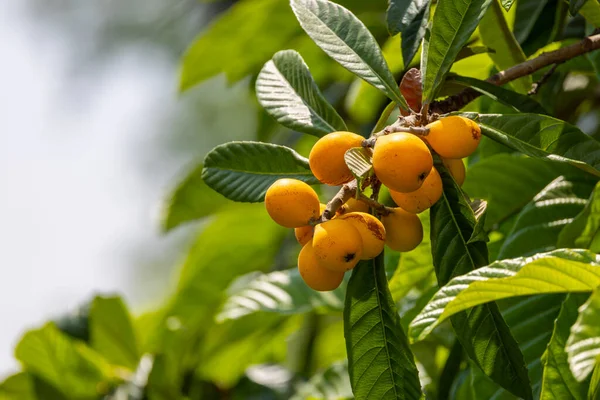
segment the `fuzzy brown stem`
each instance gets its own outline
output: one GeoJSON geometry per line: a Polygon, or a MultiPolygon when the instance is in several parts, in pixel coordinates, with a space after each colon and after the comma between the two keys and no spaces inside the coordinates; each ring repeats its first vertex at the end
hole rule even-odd
{"type": "Polygon", "coordinates": [[[361,193],[359,196],[358,200],[359,200],[365,203],[375,210],[378,214],[383,215],[387,215],[391,213],[391,209],[373,199],[372,199],[365,195],[361,193]]]}
{"type": "Polygon", "coordinates": [[[309,224],[313,226],[326,221],[330,220],[335,215],[337,210],[351,198],[356,195],[357,186],[357,182],[358,181],[354,180],[350,182],[343,185],[338,192],[327,204],[326,208],[320,217],[314,220],[310,221],[309,224]]]}
{"type": "MultiPolygon", "coordinates": [[[[543,53],[537,57],[500,72],[487,79],[487,81],[496,85],[502,85],[517,79],[531,74],[549,65],[554,64],[561,63],[589,52],[600,49],[600,34],[596,34],[585,38],[579,42],[551,52],[543,53]]],[[[473,100],[480,96],[480,93],[470,88],[468,88],[457,94],[440,101],[433,102],[430,107],[430,112],[442,114],[454,111],[457,111],[473,100]]]]}

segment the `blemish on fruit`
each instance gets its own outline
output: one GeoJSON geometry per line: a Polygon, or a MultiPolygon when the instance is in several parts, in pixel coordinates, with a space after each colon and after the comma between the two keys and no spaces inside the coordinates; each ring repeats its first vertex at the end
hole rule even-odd
{"type": "Polygon", "coordinates": [[[355,257],[356,256],[355,253],[349,253],[345,255],[344,258],[345,261],[348,262],[352,261],[355,257]]]}

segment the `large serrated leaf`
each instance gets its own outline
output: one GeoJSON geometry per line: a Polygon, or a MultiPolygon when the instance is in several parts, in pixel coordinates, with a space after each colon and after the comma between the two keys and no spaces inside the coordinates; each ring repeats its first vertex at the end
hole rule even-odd
{"type": "Polygon", "coordinates": [[[373,168],[370,154],[365,148],[359,147],[355,147],[357,148],[352,148],[346,151],[344,158],[346,164],[356,179],[362,180],[367,177],[371,172],[373,168]]]}
{"type": "Polygon", "coordinates": [[[534,114],[479,114],[479,117],[471,115],[480,124],[483,134],[498,142],[532,157],[548,159],[573,165],[593,175],[600,176],[600,143],[584,133],[575,126],[555,118],[534,114]]]}
{"type": "Polygon", "coordinates": [[[480,80],[473,78],[454,75],[449,77],[449,82],[455,82],[461,85],[470,87],[482,94],[502,103],[518,112],[541,114],[548,114],[546,110],[536,101],[530,97],[512,91],[485,81],[480,80]]]}
{"type": "MultiPolygon", "coordinates": [[[[505,14],[497,0],[494,0],[484,16],[479,27],[479,32],[484,45],[494,50],[494,52],[489,54],[498,70],[505,70],[515,65],[526,61],[526,56],[514,36],[506,20],[505,14]]],[[[527,93],[531,87],[532,83],[532,77],[528,75],[512,82],[513,87],[520,93],[527,93]]]]}
{"type": "Polygon", "coordinates": [[[575,216],[582,211],[586,203],[586,199],[592,189],[591,183],[585,182],[570,181],[561,176],[551,182],[528,204],[520,212],[511,230],[508,234],[499,252],[498,259],[528,255],[553,250],[556,246],[561,230],[572,221],[575,216]]]}
{"type": "Polygon", "coordinates": [[[430,4],[430,0],[390,0],[387,12],[387,22],[388,30],[392,36],[401,33],[402,39],[401,46],[404,65],[408,66],[414,57],[419,47],[425,32],[429,17],[430,4]]]}
{"type": "Polygon", "coordinates": [[[440,0],[435,11],[427,55],[427,70],[423,72],[423,102],[428,105],[435,97],[437,92],[456,57],[476,28],[492,0],[466,0],[462,1],[440,0]]]}
{"type": "Polygon", "coordinates": [[[294,50],[284,50],[275,54],[271,60],[267,62],[259,74],[256,83],[256,91],[258,100],[265,110],[282,125],[288,128],[320,137],[334,131],[342,131],[347,130],[345,123],[335,110],[323,96],[313,79],[307,66],[301,56],[294,50]]]}
{"type": "Polygon", "coordinates": [[[600,324],[597,322],[600,321],[600,282],[595,282],[595,289],[584,305],[579,308],[579,313],[576,323],[572,326],[570,335],[567,341],[566,348],[570,369],[577,381],[582,381],[587,378],[596,366],[600,364],[600,324]]]}
{"type": "Polygon", "coordinates": [[[375,39],[366,27],[357,17],[344,7],[326,0],[291,0],[291,6],[301,26],[315,42],[320,47],[331,57],[348,70],[380,90],[397,103],[402,109],[408,109],[406,102],[400,93],[395,80],[387,64],[375,39]]]}
{"type": "MultiPolygon", "coordinates": [[[[531,398],[531,391],[529,381],[521,352],[506,323],[500,313],[496,304],[486,304],[473,309],[469,314],[465,312],[453,316],[451,321],[458,338],[469,357],[492,379],[506,389],[524,398],[531,398]],[[486,345],[489,351],[481,351],[482,342],[486,345]],[[511,374],[505,374],[508,369],[511,374]]],[[[442,197],[431,209],[431,237],[433,261],[439,285],[444,285],[453,277],[467,273],[488,264],[488,255],[486,243],[482,241],[467,242],[474,232],[476,219],[467,199],[445,167],[437,166],[445,188],[442,197]]]]}
{"type": "Polygon", "coordinates": [[[284,314],[294,314],[307,312],[313,310],[341,310],[343,306],[343,300],[346,286],[341,286],[333,292],[318,292],[311,289],[303,282],[297,268],[287,270],[277,271],[266,274],[254,272],[237,279],[228,290],[229,295],[216,319],[219,323],[231,319],[237,319],[256,312],[268,312],[284,314]]]}
{"type": "Polygon", "coordinates": [[[557,249],[551,252],[537,254],[531,257],[522,257],[497,261],[489,265],[453,279],[436,294],[418,317],[411,322],[410,337],[421,341],[441,322],[455,314],[476,306],[497,300],[520,296],[555,293],[589,292],[600,284],[600,255],[584,250],[557,249]]]}
{"type": "Polygon", "coordinates": [[[231,142],[216,147],[208,153],[204,161],[204,168],[202,172],[202,179],[212,188],[231,200],[242,202],[263,202],[266,191],[276,180],[284,178],[298,179],[309,184],[319,184],[318,180],[311,173],[307,159],[301,156],[293,150],[284,146],[257,142],[231,142]]]}
{"type": "Polygon", "coordinates": [[[383,262],[383,253],[372,260],[362,261],[354,269],[348,285],[344,310],[344,326],[350,379],[356,400],[379,399],[396,399],[401,400],[418,399],[422,397],[418,373],[414,359],[401,325],[399,316],[388,288],[383,262]]]}
{"type": "Polygon", "coordinates": [[[562,304],[560,312],[556,320],[551,339],[542,358],[543,370],[543,375],[541,389],[540,400],[566,399],[585,400],[586,390],[585,385],[578,383],[571,374],[565,349],[571,326],[575,323],[577,316],[577,310],[585,301],[588,296],[581,294],[569,294],[562,304]]]}

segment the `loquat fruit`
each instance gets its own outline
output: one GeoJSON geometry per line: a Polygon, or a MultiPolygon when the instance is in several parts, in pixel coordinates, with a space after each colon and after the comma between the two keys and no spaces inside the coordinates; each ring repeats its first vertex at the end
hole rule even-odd
{"type": "Polygon", "coordinates": [[[326,269],[319,264],[314,251],[311,240],[304,245],[299,254],[298,259],[298,264],[299,272],[305,283],[314,290],[319,291],[330,291],[336,289],[341,283],[344,276],[344,272],[337,272],[326,269]]]}
{"type": "Polygon", "coordinates": [[[345,204],[340,207],[336,213],[340,215],[352,212],[362,212],[369,213],[369,206],[365,202],[358,200],[354,198],[350,198],[345,204]]]}
{"type": "Polygon", "coordinates": [[[391,249],[402,252],[406,252],[414,249],[420,244],[423,238],[423,228],[419,217],[398,207],[392,209],[392,212],[386,216],[382,216],[382,221],[386,231],[386,243],[391,249]]]}
{"type": "Polygon", "coordinates": [[[441,178],[437,170],[432,167],[431,171],[420,188],[413,192],[407,193],[397,192],[393,190],[390,190],[390,194],[395,203],[402,208],[402,209],[411,213],[417,214],[424,211],[432,206],[441,198],[443,191],[443,186],[441,178]]]}
{"type": "Polygon", "coordinates": [[[341,131],[330,133],[324,136],[317,141],[311,150],[309,157],[309,163],[311,171],[320,182],[330,185],[336,186],[350,181],[354,178],[346,164],[344,158],[345,152],[351,148],[360,147],[364,138],[361,136],[350,132],[341,131]]]}
{"type": "Polygon", "coordinates": [[[336,218],[320,224],[315,227],[315,229],[312,243],[316,257],[320,265],[332,271],[343,272],[354,268],[361,258],[363,245],[361,236],[359,232],[350,222],[336,218]]]}
{"type": "Polygon", "coordinates": [[[420,187],[430,172],[433,165],[433,158],[426,144],[418,137],[409,133],[401,132],[382,136],[378,138],[375,146],[372,160],[375,173],[381,182],[389,188],[399,192],[412,192],[416,190],[420,187]]]}
{"type": "Polygon", "coordinates": [[[451,159],[441,158],[444,165],[449,171],[458,185],[461,186],[464,182],[466,176],[466,172],[464,164],[462,159],[451,159]]]}
{"type": "Polygon", "coordinates": [[[360,233],[363,245],[361,259],[365,260],[373,258],[380,254],[383,250],[386,236],[386,232],[382,223],[374,216],[370,214],[362,212],[351,212],[342,215],[337,218],[350,222],[358,231],[360,233]]]}
{"type": "Polygon", "coordinates": [[[431,146],[441,157],[453,159],[458,159],[466,157],[472,154],[477,148],[481,138],[481,128],[474,122],[467,118],[460,116],[450,116],[433,122],[427,125],[429,132],[425,139],[431,146]]]}
{"type": "Polygon", "coordinates": [[[306,226],[311,218],[318,218],[319,214],[319,200],[315,191],[307,184],[299,180],[286,178],[284,179],[279,179],[270,186],[265,195],[265,206],[268,213],[273,220],[280,225],[289,228],[293,228],[306,226]]]}
{"type": "MultiPolygon", "coordinates": [[[[297,240],[299,244],[303,246],[310,241],[311,241],[314,233],[314,226],[308,225],[306,226],[298,227],[294,229],[294,233],[297,240]]],[[[326,207],[326,204],[320,203],[320,214],[322,214],[326,207]]]]}

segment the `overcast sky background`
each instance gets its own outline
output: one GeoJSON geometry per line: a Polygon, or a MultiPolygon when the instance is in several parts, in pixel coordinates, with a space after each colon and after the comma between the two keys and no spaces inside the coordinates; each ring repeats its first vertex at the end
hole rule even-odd
{"type": "Polygon", "coordinates": [[[226,116],[235,112],[237,122],[256,123],[246,82],[228,89],[221,77],[208,82],[195,94],[179,97],[176,92],[178,67],[175,59],[148,46],[127,46],[117,50],[99,64],[81,62],[82,68],[74,68],[78,63],[76,46],[87,46],[65,31],[41,24],[24,9],[22,0],[2,0],[0,4],[0,48],[3,52],[0,67],[0,194],[0,321],[0,377],[15,369],[13,348],[23,331],[74,308],[97,291],[122,293],[130,305],[138,312],[158,303],[163,297],[173,266],[177,264],[191,231],[185,228],[165,238],[158,233],[157,212],[161,200],[185,167],[212,146],[247,133],[229,133],[226,116]],[[181,120],[193,121],[193,126],[178,126],[176,144],[170,145],[170,126],[181,120]]]}

